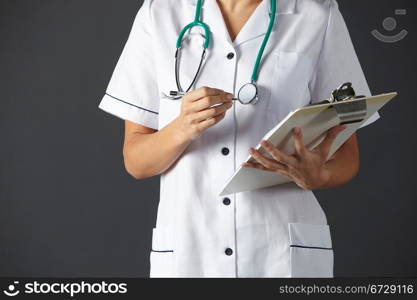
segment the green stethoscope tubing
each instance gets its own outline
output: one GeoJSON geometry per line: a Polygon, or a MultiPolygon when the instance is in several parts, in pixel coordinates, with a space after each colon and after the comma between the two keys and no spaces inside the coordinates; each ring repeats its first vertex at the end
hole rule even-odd
{"type": "MultiPolygon", "coordinates": [[[[176,49],[177,47],[176,58],[177,58],[179,50],[182,45],[182,41],[185,34],[188,30],[194,27],[202,27],[205,33],[205,39],[203,45],[204,50],[203,52],[202,59],[203,60],[205,53],[206,49],[209,47],[211,39],[210,30],[207,24],[200,20],[201,18],[202,0],[197,0],[196,7],[195,17],[193,22],[185,26],[181,31],[176,42],[176,49]]],[[[259,75],[259,71],[262,59],[266,46],[268,42],[275,22],[276,14],[276,0],[270,0],[270,8],[271,6],[270,18],[267,30],[257,55],[256,61],[252,72],[251,79],[251,83],[255,85],[257,81],[259,75]]],[[[193,84],[200,70],[202,63],[202,60],[192,83],[193,84]]],[[[177,84],[179,87],[179,80],[177,77],[177,84]]]]}
{"type": "Polygon", "coordinates": [[[210,31],[208,25],[201,21],[200,18],[201,16],[202,0],[197,1],[195,17],[193,22],[185,26],[181,31],[178,38],[176,43],[176,47],[177,49],[181,47],[182,41],[185,34],[187,30],[191,29],[193,27],[201,27],[204,29],[205,33],[205,40],[203,46],[204,50],[208,48],[210,43],[210,31]]]}
{"type": "Polygon", "coordinates": [[[258,53],[256,61],[251,78],[251,82],[256,82],[258,78],[259,71],[260,65],[263,55],[265,49],[269,39],[271,33],[275,22],[276,12],[276,0],[270,0],[271,6],[270,19],[266,33],[258,53]]]}

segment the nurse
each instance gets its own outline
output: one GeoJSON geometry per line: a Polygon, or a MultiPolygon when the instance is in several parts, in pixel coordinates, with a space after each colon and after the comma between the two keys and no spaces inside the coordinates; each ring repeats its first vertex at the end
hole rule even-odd
{"type": "MultiPolygon", "coordinates": [[[[126,170],[137,180],[161,174],[160,199],[150,254],[150,277],[333,277],[333,251],[330,230],[326,217],[312,191],[339,186],[349,182],[357,173],[359,166],[357,138],[353,134],[327,163],[325,158],[335,137],[344,134],[342,125],[330,130],[325,140],[313,152],[304,148],[302,132],[294,128],[296,153],[283,153],[272,145],[264,144],[274,159],[268,159],[252,149],[263,136],[292,110],[328,98],[331,92],[342,83],[350,81],[358,94],[371,95],[337,2],[333,0],[145,0],[136,17],[130,34],[99,107],[103,110],[125,120],[124,159],[126,170]],[[260,168],[288,176],[292,183],[220,197],[221,189],[250,151],[258,162],[245,167],[260,168]],[[239,89],[249,82],[256,84],[257,99],[249,104],[232,99],[239,96],[239,89]],[[185,26],[195,20],[198,26],[186,28],[184,36],[178,37],[185,26]],[[259,62],[260,49],[265,46],[259,62]]],[[[380,117],[376,113],[362,127],[373,122],[380,117]]]]}

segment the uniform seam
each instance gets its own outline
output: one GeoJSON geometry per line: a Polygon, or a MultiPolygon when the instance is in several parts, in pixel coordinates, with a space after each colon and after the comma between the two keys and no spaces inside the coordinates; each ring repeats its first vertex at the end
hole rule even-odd
{"type": "Polygon", "coordinates": [[[145,108],[143,107],[138,106],[133,104],[126,101],[113,96],[107,93],[104,93],[108,96],[114,99],[115,100],[116,100],[129,105],[137,108],[151,113],[156,114],[158,115],[159,113],[145,108]]]}
{"type": "Polygon", "coordinates": [[[333,248],[323,247],[306,246],[301,245],[290,245],[290,247],[297,248],[301,248],[314,249],[329,250],[333,250],[333,248]]]}
{"type": "MultiPolygon", "coordinates": [[[[238,277],[239,272],[238,267],[238,259],[237,232],[236,225],[237,227],[236,214],[236,209],[237,211],[236,204],[237,204],[236,199],[236,193],[233,194],[234,214],[234,228],[235,248],[235,275],[237,279],[238,277]]],[[[234,131],[234,173],[236,170],[236,164],[237,166],[236,159],[237,161],[236,152],[237,143],[238,125],[236,111],[236,105],[233,105],[233,111],[234,131]]],[[[234,91],[236,87],[236,79],[235,77],[234,84],[234,91]]],[[[235,67],[236,69],[236,64],[235,67]]]]}
{"type": "MultiPolygon", "coordinates": [[[[331,14],[332,4],[332,0],[328,0],[328,6],[329,12],[326,27],[324,31],[323,38],[321,42],[321,47],[316,61],[314,70],[316,70],[312,75],[309,81],[309,85],[315,82],[317,74],[317,70],[320,60],[322,56],[324,46],[327,34],[331,20],[332,15],[331,14]]],[[[312,92],[311,90],[311,86],[310,88],[310,92],[312,92]]],[[[312,100],[315,101],[313,99],[309,101],[311,102],[312,100]]]]}

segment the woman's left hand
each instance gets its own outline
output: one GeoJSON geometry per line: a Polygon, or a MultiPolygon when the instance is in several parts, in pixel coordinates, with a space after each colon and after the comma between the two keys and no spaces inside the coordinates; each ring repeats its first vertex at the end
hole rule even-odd
{"type": "Polygon", "coordinates": [[[267,141],[261,141],[262,147],[271,155],[272,159],[264,156],[254,148],[250,148],[249,151],[257,163],[244,163],[243,166],[250,167],[273,172],[283,175],[287,177],[303,189],[310,190],[318,189],[324,186],[330,179],[331,175],[329,170],[326,166],[326,162],[332,145],[338,134],[347,127],[344,125],[339,125],[329,130],[324,140],[316,147],[312,150],[308,150],[303,143],[303,134],[299,128],[293,129],[294,145],[295,152],[291,155],[286,154],[267,141]]]}

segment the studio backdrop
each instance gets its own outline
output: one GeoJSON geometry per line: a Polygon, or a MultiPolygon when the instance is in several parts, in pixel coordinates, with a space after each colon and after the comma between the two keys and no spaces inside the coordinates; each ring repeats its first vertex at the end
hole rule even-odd
{"type": "MultiPolygon", "coordinates": [[[[122,150],[124,124],[121,120],[106,114],[97,108],[126,41],[136,14],[143,1],[133,0],[36,0],[1,0],[0,8],[0,138],[0,276],[148,276],[152,228],[155,224],[159,193],[159,177],[137,181],[124,170],[122,150]]],[[[374,94],[397,91],[400,95],[381,111],[381,119],[358,132],[361,158],[361,172],[351,183],[339,188],[314,192],[327,215],[331,230],[335,255],[335,276],[417,276],[417,229],[416,136],[417,97],[415,91],[417,81],[416,4],[414,0],[338,0],[340,8],[344,16],[369,85],[374,94]]]]}

